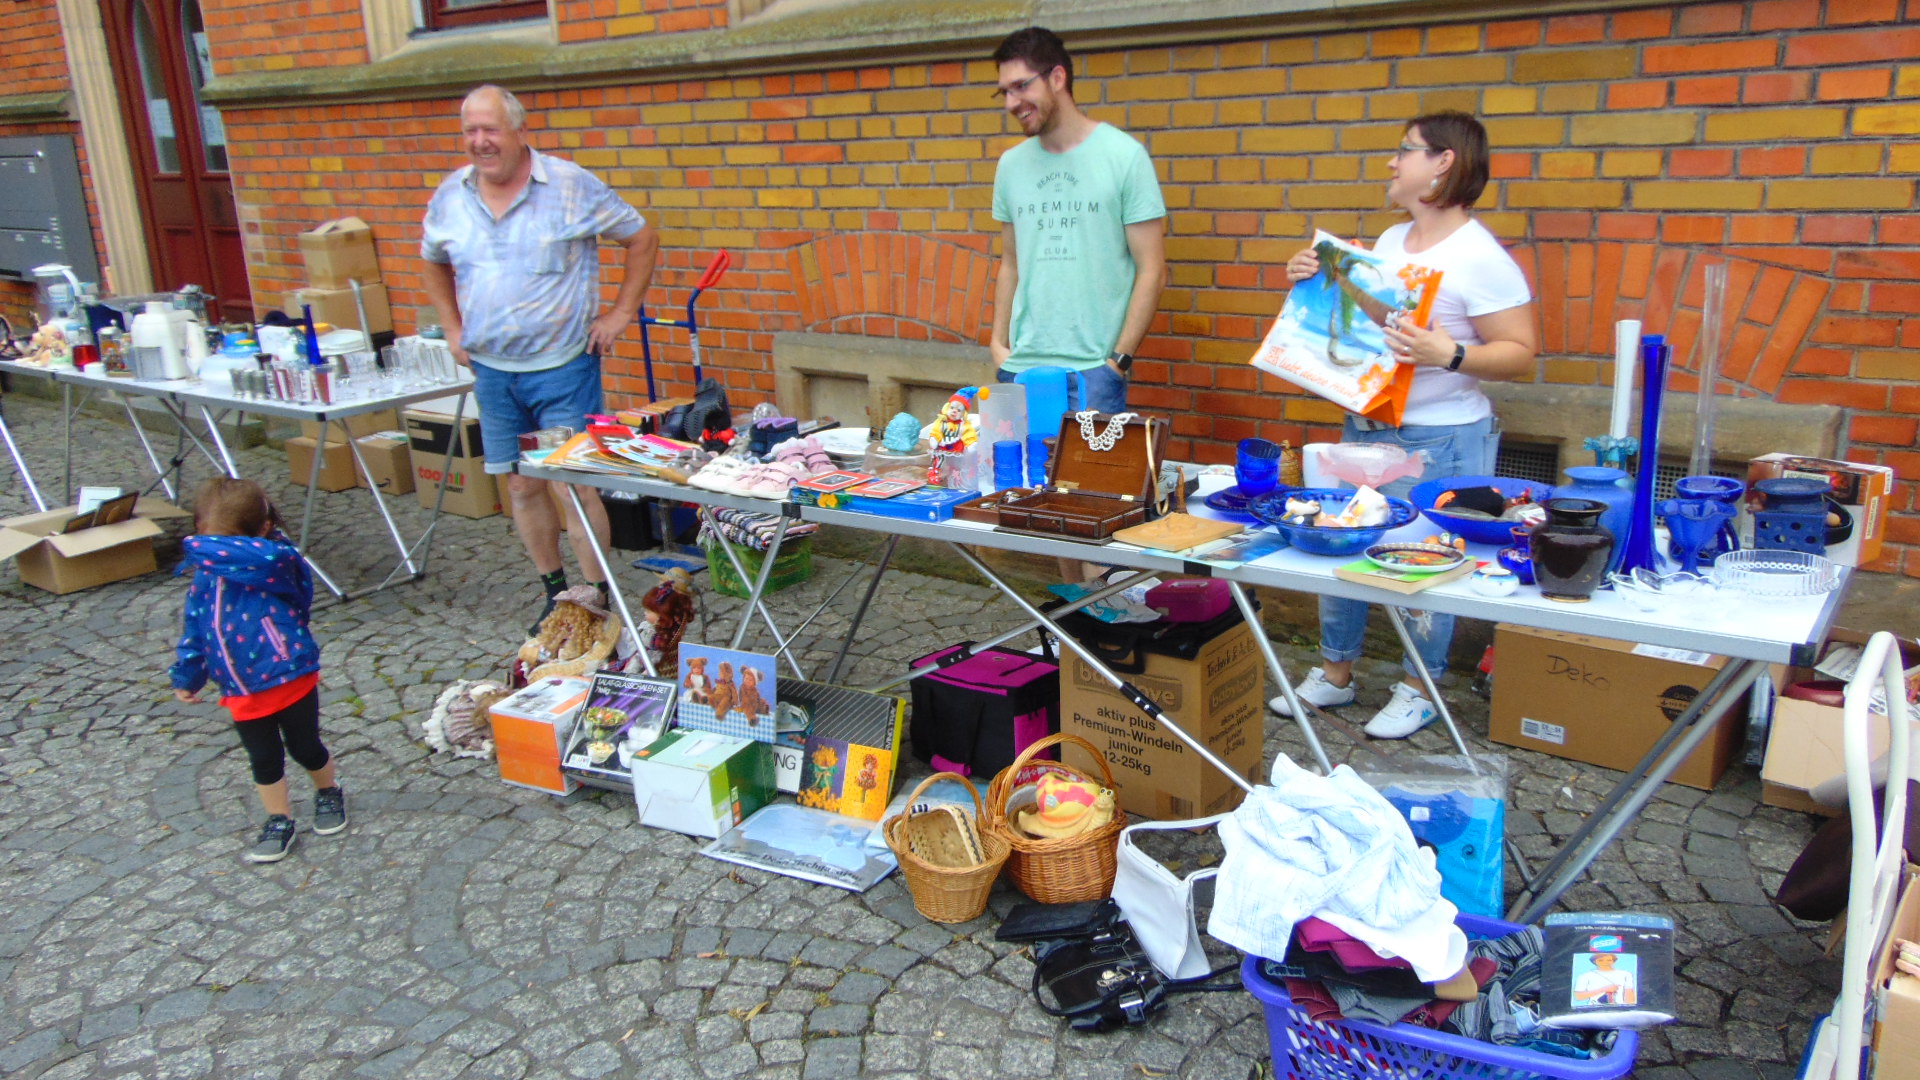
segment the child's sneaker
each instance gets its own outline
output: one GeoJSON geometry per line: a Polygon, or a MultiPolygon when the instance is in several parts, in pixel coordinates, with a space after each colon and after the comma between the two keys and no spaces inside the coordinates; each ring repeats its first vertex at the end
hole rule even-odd
{"type": "Polygon", "coordinates": [[[288,854],[295,842],[297,831],[295,822],[291,817],[275,814],[268,818],[254,844],[245,855],[247,861],[255,863],[271,863],[280,861],[288,854]]]}
{"type": "Polygon", "coordinates": [[[332,835],[345,829],[348,822],[343,788],[336,786],[316,790],[313,832],[318,835],[332,835]]]}

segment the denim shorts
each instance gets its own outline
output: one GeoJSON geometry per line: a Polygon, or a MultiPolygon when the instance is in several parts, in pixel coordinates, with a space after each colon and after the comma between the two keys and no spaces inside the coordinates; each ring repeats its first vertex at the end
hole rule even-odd
{"type": "MultiPolygon", "coordinates": [[[[1074,401],[1071,406],[1076,409],[1093,408],[1096,412],[1112,414],[1126,411],[1129,376],[1114,371],[1111,366],[1103,361],[1095,366],[1078,372],[1084,379],[1086,402],[1074,401]]],[[[996,382],[1007,383],[1015,381],[1017,373],[1001,369],[996,372],[996,382]]]]}
{"type": "Polygon", "coordinates": [[[558,367],[527,373],[502,372],[477,363],[471,367],[475,378],[474,392],[481,414],[481,430],[486,474],[511,473],[520,454],[518,436],[544,428],[566,426],[577,432],[585,430],[587,415],[604,411],[599,358],[584,354],[558,367]]]}

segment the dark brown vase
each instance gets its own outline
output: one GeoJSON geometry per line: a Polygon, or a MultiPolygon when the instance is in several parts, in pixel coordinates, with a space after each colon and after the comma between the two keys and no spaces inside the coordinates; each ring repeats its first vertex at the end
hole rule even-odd
{"type": "Polygon", "coordinates": [[[1608,506],[1596,500],[1572,498],[1549,499],[1543,504],[1548,514],[1548,520],[1531,533],[1530,544],[1535,580],[1543,597],[1562,602],[1586,602],[1603,580],[1614,543],[1613,534],[1598,523],[1608,506]]]}

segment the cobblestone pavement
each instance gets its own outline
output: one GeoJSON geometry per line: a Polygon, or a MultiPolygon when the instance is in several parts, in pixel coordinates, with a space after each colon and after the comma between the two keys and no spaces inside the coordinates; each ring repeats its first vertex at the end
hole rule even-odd
{"type": "MultiPolygon", "coordinates": [[[[991,937],[1015,895],[1000,887],[987,918],[952,928],[921,920],[896,876],[861,896],[700,858],[697,840],[639,827],[627,797],[589,791],[563,800],[499,784],[488,765],[427,752],[418,723],[445,683],[492,672],[536,609],[537,593],[506,519],[443,519],[429,580],[315,612],[324,655],[324,729],[352,799],[352,828],[333,838],[304,833],[287,862],[254,868],[239,858],[260,820],[236,738],[216,708],[177,706],[166,685],[183,585],[164,573],[57,598],[0,569],[0,701],[0,1075],[15,1077],[499,1078],[686,1077],[1250,1077],[1268,1070],[1266,1027],[1241,992],[1183,997],[1146,1029],[1092,1037],[1068,1032],[1028,998],[1029,959],[991,937]]],[[[1820,952],[1825,929],[1793,923],[1766,899],[1813,826],[1808,818],[1757,805],[1754,772],[1738,765],[1713,794],[1669,785],[1567,900],[1570,907],[1654,909],[1680,919],[1681,1022],[1647,1039],[1638,1076],[1711,1080],[1790,1075],[1813,1016],[1831,1001],[1839,966],[1820,952]]],[[[1015,609],[978,585],[901,573],[884,583],[851,672],[853,685],[874,684],[932,646],[1013,625],[1015,609]]],[[[1509,831],[1538,859],[1613,782],[1609,772],[1503,748],[1515,768],[1509,831]]],[[[364,490],[323,496],[313,548],[343,577],[367,574],[381,549],[358,530],[364,490]]],[[[139,483],[135,441],[121,422],[83,418],[77,475],[89,483],[139,483]]],[[[14,396],[6,413],[48,489],[58,488],[58,411],[47,402],[14,396]]],[[[789,627],[853,566],[824,559],[814,581],[771,598],[789,627]]],[[[284,506],[298,505],[277,450],[241,452],[243,473],[271,480],[284,506]]],[[[821,667],[852,606],[844,603],[816,624],[828,637],[803,660],[821,667]]],[[[1306,756],[1293,730],[1269,718],[1269,750],[1306,756]]],[[[707,634],[719,639],[738,605],[709,596],[707,634]]],[[[1469,731],[1485,733],[1485,703],[1450,694],[1469,731]]],[[[0,514],[27,508],[16,479],[0,477],[0,514]]],[[[390,500],[403,524],[418,528],[425,515],[408,496],[390,500]]],[[[1370,662],[1361,673],[1384,689],[1391,670],[1370,662]]],[[[295,814],[309,814],[311,793],[296,779],[295,814]]],[[[163,566],[177,553],[177,529],[162,546],[163,566]]],[[[1443,749],[1430,730],[1417,745],[1443,749]]]]}

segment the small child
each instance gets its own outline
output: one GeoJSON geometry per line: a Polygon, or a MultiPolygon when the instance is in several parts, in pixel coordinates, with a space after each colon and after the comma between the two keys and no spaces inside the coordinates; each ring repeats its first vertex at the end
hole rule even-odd
{"type": "Polygon", "coordinates": [[[313,590],[311,576],[298,550],[280,530],[279,514],[258,483],[219,476],[205,483],[196,497],[196,532],[185,540],[180,574],[195,570],[184,609],[184,629],[169,676],[178,701],[200,703],[199,690],[211,679],[222,690],[221,704],[231,711],[268,818],[245,859],[255,863],[274,863],[286,857],[297,836],[284,773],[287,754],[309,772],[315,789],[313,832],[322,836],[340,832],[348,825],[343,791],[336,783],[334,762],[319,737],[319,649],[308,628],[313,590]]]}

